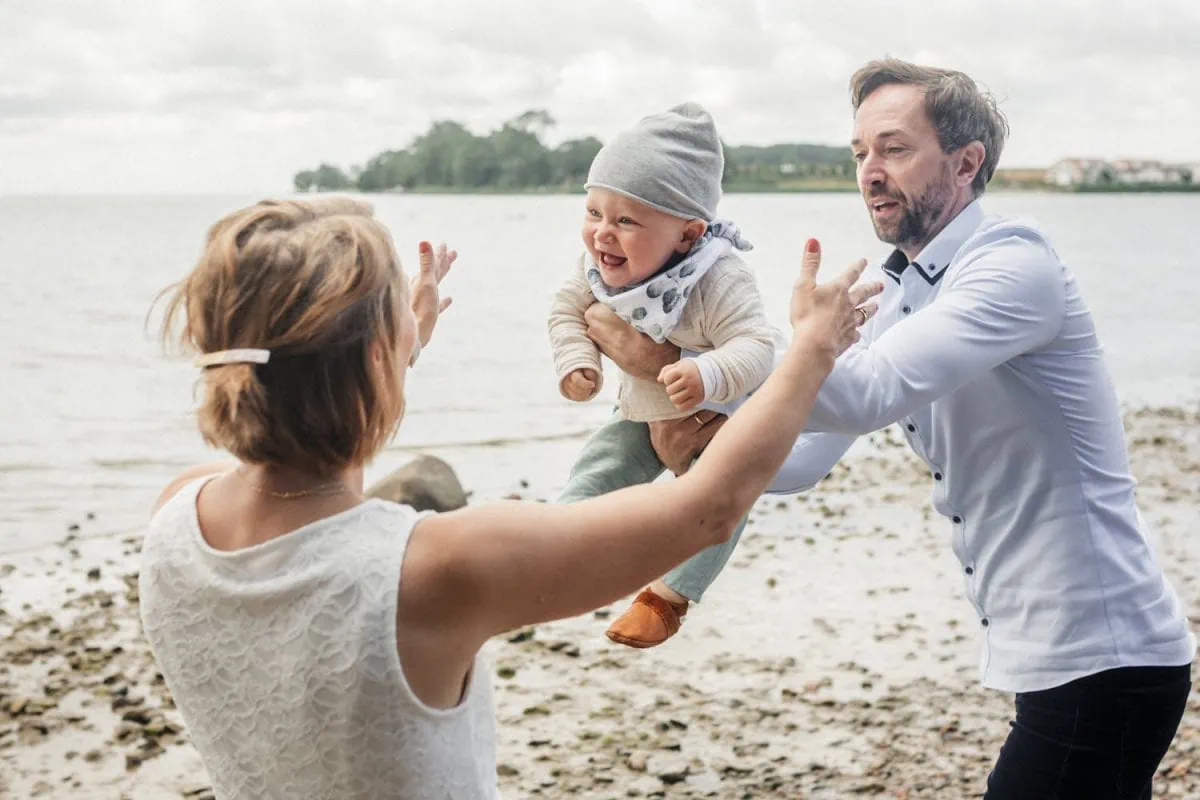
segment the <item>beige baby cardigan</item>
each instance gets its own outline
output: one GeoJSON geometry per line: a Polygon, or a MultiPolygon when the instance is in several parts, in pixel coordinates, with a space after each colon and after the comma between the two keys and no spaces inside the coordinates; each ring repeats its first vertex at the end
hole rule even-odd
{"type": "MultiPolygon", "coordinates": [[[[690,293],[682,316],[667,340],[683,349],[697,351],[721,372],[725,391],[706,400],[726,404],[757,388],[766,378],[774,363],[775,333],[766,316],[753,272],[732,252],[719,259],[690,293]]],[[[576,369],[591,368],[598,374],[598,391],[603,380],[599,348],[587,337],[584,312],[596,300],[585,277],[586,252],[556,296],[549,317],[549,331],[560,390],[567,375],[576,369]]],[[[657,382],[639,379],[622,372],[618,395],[619,412],[627,421],[646,422],[685,417],[691,412],[680,412],[670,401],[663,386],[657,382]]]]}

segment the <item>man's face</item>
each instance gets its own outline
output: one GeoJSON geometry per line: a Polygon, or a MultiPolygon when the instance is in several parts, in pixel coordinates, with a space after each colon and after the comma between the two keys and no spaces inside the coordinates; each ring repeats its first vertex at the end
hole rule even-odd
{"type": "Polygon", "coordinates": [[[879,87],[862,102],[856,114],[851,148],[857,167],[857,179],[878,238],[915,255],[946,223],[945,217],[955,198],[952,157],[942,152],[936,132],[925,113],[923,90],[909,85],[892,84],[879,87]]]}

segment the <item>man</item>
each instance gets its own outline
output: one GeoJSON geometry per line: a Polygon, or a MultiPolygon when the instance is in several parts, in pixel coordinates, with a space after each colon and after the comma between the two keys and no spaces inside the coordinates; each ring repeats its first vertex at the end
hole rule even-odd
{"type": "MultiPolygon", "coordinates": [[[[878,237],[896,248],[881,266],[888,286],[860,342],[841,358],[810,417],[809,430],[861,434],[899,422],[913,450],[930,467],[934,506],[952,525],[954,550],[963,570],[966,595],[977,611],[984,640],[980,669],[984,686],[1017,694],[1015,721],[988,780],[986,800],[1150,798],[1153,774],[1177,729],[1189,694],[1195,643],[1180,605],[1147,543],[1136,507],[1118,403],[1094,325],[1073,278],[1033,221],[985,216],[978,201],[999,160],[1008,126],[992,100],[965,74],[888,59],[864,65],[850,81],[855,123],[852,146],[860,189],[878,237]]],[[[627,371],[650,372],[679,353],[635,339],[615,320],[591,313],[591,335],[627,371]]],[[[701,412],[707,426],[659,425],[651,432],[662,462],[678,472],[721,424],[711,412],[701,412]]]]}

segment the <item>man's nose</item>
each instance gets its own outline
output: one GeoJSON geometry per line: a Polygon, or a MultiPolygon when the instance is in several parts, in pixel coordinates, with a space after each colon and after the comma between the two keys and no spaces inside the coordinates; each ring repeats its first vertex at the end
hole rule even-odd
{"type": "Polygon", "coordinates": [[[861,163],[859,169],[859,177],[860,183],[864,186],[878,185],[886,182],[886,174],[882,167],[882,160],[873,154],[868,154],[861,163]]]}

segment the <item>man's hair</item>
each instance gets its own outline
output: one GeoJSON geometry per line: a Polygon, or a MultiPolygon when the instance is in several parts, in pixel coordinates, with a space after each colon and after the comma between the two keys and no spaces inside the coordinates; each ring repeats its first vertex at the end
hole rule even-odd
{"type": "Polygon", "coordinates": [[[309,200],[265,201],[225,216],[210,229],[201,259],[186,278],[163,293],[167,300],[161,338],[194,354],[241,348],[269,348],[270,358],[266,364],[236,363],[207,367],[201,377],[203,395],[196,416],[204,440],[248,463],[299,466],[324,475],[369,461],[395,433],[404,409],[396,344],[408,291],[387,229],[373,218],[371,206],[345,197],[309,200]]]}
{"type": "Polygon", "coordinates": [[[992,94],[979,88],[973,79],[959,71],[918,65],[895,58],[886,58],[869,62],[854,73],[850,82],[851,103],[855,112],[874,91],[885,85],[896,84],[916,86],[923,91],[926,115],[937,133],[940,147],[944,153],[950,153],[974,141],[980,141],[986,150],[984,160],[972,184],[975,196],[983,194],[996,169],[1009,129],[1007,121],[992,94]]]}

